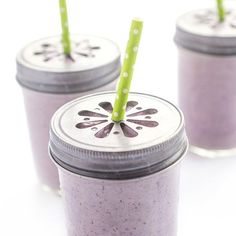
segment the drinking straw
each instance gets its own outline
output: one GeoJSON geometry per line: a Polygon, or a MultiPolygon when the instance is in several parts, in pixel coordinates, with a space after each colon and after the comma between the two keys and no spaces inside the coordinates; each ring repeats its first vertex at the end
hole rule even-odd
{"type": "Polygon", "coordinates": [[[60,10],[61,19],[62,35],[62,40],[63,50],[65,55],[70,55],[71,51],[70,33],[69,32],[68,18],[67,9],[66,0],[59,0],[60,10]]]}
{"type": "Polygon", "coordinates": [[[112,116],[112,120],[116,122],[119,122],[123,120],[125,115],[127,102],[128,100],[129,92],[133,75],[134,66],[136,61],[138,50],[142,32],[143,24],[143,22],[139,19],[133,19],[131,26],[129,37],[129,41],[128,42],[125,56],[122,68],[118,86],[112,116]]]}
{"type": "Polygon", "coordinates": [[[223,0],[216,0],[217,2],[218,17],[220,22],[223,22],[225,19],[225,11],[223,3],[223,0]]]}

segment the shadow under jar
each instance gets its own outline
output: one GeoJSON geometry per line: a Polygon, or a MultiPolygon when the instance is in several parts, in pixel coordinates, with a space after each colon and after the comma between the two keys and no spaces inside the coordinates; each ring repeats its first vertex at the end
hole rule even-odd
{"type": "Polygon", "coordinates": [[[190,12],[180,17],[177,21],[175,41],[178,47],[179,55],[179,104],[185,116],[186,130],[190,144],[190,150],[198,155],[212,158],[217,157],[234,155],[236,152],[236,10],[227,11],[225,21],[221,23],[218,20],[218,16],[216,11],[209,9],[203,9],[190,12]]]}
{"type": "Polygon", "coordinates": [[[51,117],[58,108],[64,104],[76,98],[93,92],[111,90],[115,88],[117,79],[120,72],[120,53],[117,45],[107,39],[91,36],[81,36],[72,36],[72,52],[70,56],[64,56],[60,36],[42,39],[28,45],[20,51],[17,57],[17,80],[22,86],[29,129],[33,153],[34,160],[38,176],[44,187],[54,190],[59,190],[59,180],[57,168],[53,164],[49,158],[48,151],[49,129],[51,117]]]}
{"type": "Polygon", "coordinates": [[[50,135],[50,151],[53,160],[58,167],[66,214],[68,235],[73,236],[79,235],[102,236],[128,236],[132,235],[139,236],[149,235],[156,236],[177,236],[177,215],[179,188],[179,178],[181,161],[187,151],[187,140],[185,134],[182,113],[173,105],[167,101],[150,95],[135,93],[129,95],[129,101],[126,108],[126,118],[119,123],[114,123],[111,119],[113,109],[112,104],[116,96],[115,92],[95,94],[75,100],[65,105],[56,112],[52,119],[50,135]]]}

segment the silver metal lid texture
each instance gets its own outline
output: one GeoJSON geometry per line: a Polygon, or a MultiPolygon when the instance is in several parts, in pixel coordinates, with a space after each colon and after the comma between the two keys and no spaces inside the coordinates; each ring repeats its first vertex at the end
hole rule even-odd
{"type": "Polygon", "coordinates": [[[110,40],[93,36],[81,35],[75,36],[71,36],[72,46],[72,52],[70,58],[64,55],[60,36],[42,39],[34,42],[25,47],[17,56],[17,81],[23,86],[30,89],[42,92],[55,93],[68,93],[85,92],[105,85],[115,80],[119,76],[120,70],[120,52],[118,46],[110,40]]]}
{"type": "Polygon", "coordinates": [[[181,47],[194,51],[207,54],[224,55],[236,55],[236,10],[228,10],[226,13],[226,17],[224,22],[219,22],[218,17],[216,10],[208,9],[203,9],[190,12],[182,16],[177,20],[175,40],[176,44],[181,47]]]}
{"type": "Polygon", "coordinates": [[[187,139],[185,134],[183,117],[181,112],[173,105],[167,101],[154,96],[138,93],[131,93],[129,97],[129,101],[126,108],[127,111],[125,120],[119,123],[115,123],[111,120],[111,116],[113,108],[112,105],[116,96],[115,92],[106,92],[83,97],[66,104],[58,110],[52,118],[49,144],[51,156],[57,164],[67,170],[80,175],[104,179],[128,179],[146,176],[164,169],[175,163],[185,154],[187,147],[187,139]]]}

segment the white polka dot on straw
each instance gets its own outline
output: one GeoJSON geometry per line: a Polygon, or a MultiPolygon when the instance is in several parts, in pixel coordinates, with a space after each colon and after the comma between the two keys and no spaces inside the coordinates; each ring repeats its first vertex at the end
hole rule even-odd
{"type": "Polygon", "coordinates": [[[133,51],[136,52],[138,51],[138,47],[136,45],[134,48],[133,46],[133,51]]]}
{"type": "Polygon", "coordinates": [[[136,35],[140,32],[139,31],[138,29],[134,29],[133,33],[136,35]]]}
{"type": "Polygon", "coordinates": [[[114,112],[114,116],[117,117],[119,116],[118,112],[114,112]]]}
{"type": "Polygon", "coordinates": [[[128,72],[124,72],[123,75],[124,78],[127,78],[128,76],[128,72]]]}
{"type": "Polygon", "coordinates": [[[126,94],[128,93],[128,89],[126,87],[124,90],[123,88],[123,93],[126,94]]]}

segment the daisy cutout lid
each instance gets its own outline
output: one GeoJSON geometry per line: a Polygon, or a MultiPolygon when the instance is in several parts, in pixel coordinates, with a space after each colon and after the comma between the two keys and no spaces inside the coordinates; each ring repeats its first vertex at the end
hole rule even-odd
{"type": "Polygon", "coordinates": [[[229,10],[225,12],[225,18],[223,22],[219,21],[218,17],[217,10],[211,9],[202,9],[190,12],[183,15],[178,18],[176,26],[176,30],[175,41],[177,45],[190,50],[206,54],[215,55],[236,55],[236,10],[229,10]]]}
{"type": "Polygon", "coordinates": [[[201,36],[212,37],[236,37],[236,10],[227,10],[225,13],[225,18],[223,22],[220,22],[218,18],[218,14],[216,9],[198,9],[200,10],[195,10],[187,13],[179,17],[177,21],[177,27],[184,31],[201,36]]]}
{"type": "Polygon", "coordinates": [[[71,35],[71,54],[72,55],[68,56],[64,54],[60,36],[51,37],[42,39],[34,42],[25,47],[22,51],[18,54],[17,61],[25,66],[33,69],[46,71],[49,72],[73,72],[84,71],[107,65],[114,61],[118,60],[120,56],[120,52],[118,46],[113,42],[107,39],[94,36],[84,35],[71,35]]]}
{"type": "Polygon", "coordinates": [[[126,107],[126,116],[124,120],[118,123],[112,120],[113,103],[115,92],[107,92],[84,97],[73,101],[67,104],[57,111],[52,120],[52,126],[51,133],[63,142],[76,148],[100,152],[122,152],[143,149],[162,144],[175,137],[183,128],[183,118],[181,112],[172,104],[160,98],[154,96],[138,93],[130,93],[129,100],[126,107]]]}

